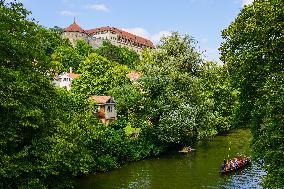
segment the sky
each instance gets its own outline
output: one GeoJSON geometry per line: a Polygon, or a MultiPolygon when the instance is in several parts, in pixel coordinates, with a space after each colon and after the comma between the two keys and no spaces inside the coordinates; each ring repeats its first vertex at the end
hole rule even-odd
{"type": "Polygon", "coordinates": [[[64,28],[73,23],[75,17],[76,23],[84,29],[90,29],[105,26],[110,26],[120,28],[151,40],[155,44],[159,43],[160,36],[169,35],[171,31],[176,31],[183,35],[188,34],[194,38],[197,42],[196,47],[198,51],[203,52],[204,59],[212,61],[219,61],[219,53],[218,49],[222,41],[221,32],[224,29],[236,18],[243,6],[252,3],[253,0],[17,0],[23,3],[25,8],[32,12],[31,17],[38,21],[39,24],[47,28],[57,26],[64,28]]]}

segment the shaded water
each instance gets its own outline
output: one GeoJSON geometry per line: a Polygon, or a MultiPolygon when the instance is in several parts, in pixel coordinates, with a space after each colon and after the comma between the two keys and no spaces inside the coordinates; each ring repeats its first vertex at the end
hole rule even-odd
{"type": "Polygon", "coordinates": [[[176,152],[170,152],[155,158],[148,159],[137,162],[127,164],[120,168],[107,173],[95,175],[91,175],[81,178],[78,182],[78,188],[83,189],[130,189],[135,188],[140,189],[184,189],[215,188],[260,188],[261,177],[265,175],[265,173],[260,164],[255,161],[252,162],[252,165],[245,168],[237,172],[226,175],[221,175],[218,173],[220,164],[225,157],[232,157],[238,153],[240,154],[251,155],[251,151],[249,144],[251,136],[248,130],[237,130],[226,136],[218,136],[211,141],[206,143],[198,144],[195,152],[188,154],[184,154],[176,152]]]}

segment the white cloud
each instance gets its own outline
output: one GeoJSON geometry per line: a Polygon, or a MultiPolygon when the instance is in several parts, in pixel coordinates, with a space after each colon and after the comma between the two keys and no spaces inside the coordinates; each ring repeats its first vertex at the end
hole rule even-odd
{"type": "Polygon", "coordinates": [[[60,14],[64,16],[69,16],[74,17],[72,16],[80,15],[78,14],[80,13],[71,11],[65,10],[61,11],[60,10],[60,14]]]}
{"type": "Polygon", "coordinates": [[[161,40],[159,39],[163,36],[167,36],[171,34],[170,33],[169,31],[161,31],[157,33],[152,33],[152,34],[143,28],[139,27],[135,27],[137,28],[125,28],[121,29],[124,30],[128,32],[136,35],[139,36],[143,37],[150,40],[155,44],[156,44],[161,40]]]}
{"type": "Polygon", "coordinates": [[[122,30],[123,30],[136,35],[139,36],[146,38],[150,39],[149,38],[150,36],[149,32],[144,29],[144,28],[137,27],[135,28],[122,28],[122,30]]]}
{"type": "Polygon", "coordinates": [[[85,8],[97,11],[104,12],[110,12],[110,11],[105,4],[87,4],[89,5],[85,5],[85,8]]]}
{"type": "MultiPolygon", "coordinates": [[[[137,27],[135,28],[122,28],[122,30],[123,30],[136,35],[139,36],[143,37],[150,40],[155,44],[157,44],[160,40],[162,36],[168,36],[172,33],[168,31],[161,31],[157,33],[151,33],[149,32],[145,29],[141,27],[137,27]]],[[[208,42],[209,42],[208,38],[203,37],[200,42],[203,47],[205,46],[205,48],[202,48],[198,50],[203,51],[203,58],[206,60],[211,61],[215,61],[219,63],[219,64],[223,64],[222,63],[219,58],[220,57],[220,53],[217,48],[214,48],[208,47],[208,42]]]]}
{"type": "Polygon", "coordinates": [[[255,0],[242,0],[243,7],[245,5],[247,5],[251,4],[251,3],[255,0]]]}
{"type": "Polygon", "coordinates": [[[165,37],[170,35],[172,33],[168,31],[161,31],[157,33],[152,35],[150,39],[155,43],[158,43],[160,41],[161,37],[165,37]]]}

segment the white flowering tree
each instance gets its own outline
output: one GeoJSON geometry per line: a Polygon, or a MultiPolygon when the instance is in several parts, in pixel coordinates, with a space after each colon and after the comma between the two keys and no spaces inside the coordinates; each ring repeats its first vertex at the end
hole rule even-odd
{"type": "Polygon", "coordinates": [[[125,114],[138,117],[147,123],[147,128],[151,130],[151,137],[154,138],[159,145],[179,144],[186,145],[190,144],[196,140],[211,137],[217,133],[215,126],[216,120],[216,116],[213,111],[214,105],[214,101],[204,94],[204,86],[202,83],[203,79],[199,73],[203,62],[200,55],[194,47],[195,43],[193,39],[187,35],[183,37],[177,33],[173,33],[168,37],[162,38],[161,42],[154,51],[148,50],[144,51],[141,65],[136,68],[142,75],[133,86],[128,85],[115,90],[114,95],[118,102],[117,108],[122,110],[125,114]],[[132,99],[131,101],[124,99],[132,99]]]}

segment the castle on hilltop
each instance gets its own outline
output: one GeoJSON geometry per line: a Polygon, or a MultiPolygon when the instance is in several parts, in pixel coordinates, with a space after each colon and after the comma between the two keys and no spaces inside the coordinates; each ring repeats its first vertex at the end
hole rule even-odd
{"type": "Polygon", "coordinates": [[[88,30],[84,30],[74,21],[71,25],[64,29],[62,36],[69,39],[70,43],[74,45],[76,41],[76,40],[80,39],[85,41],[94,48],[96,48],[102,45],[103,41],[107,40],[114,45],[121,47],[126,47],[133,50],[138,53],[139,53],[139,55],[143,48],[148,48],[152,49],[155,48],[155,47],[151,41],[147,39],[143,38],[122,30],[114,27],[102,27],[88,30]]]}

